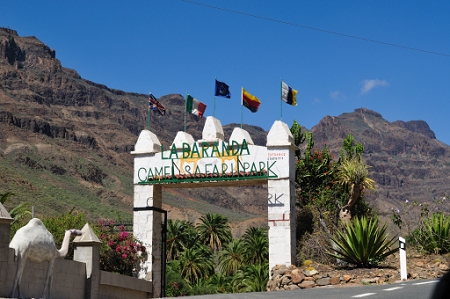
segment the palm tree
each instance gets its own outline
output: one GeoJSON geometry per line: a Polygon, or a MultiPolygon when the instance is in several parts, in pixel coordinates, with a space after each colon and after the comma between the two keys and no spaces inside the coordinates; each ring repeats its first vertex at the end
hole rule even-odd
{"type": "Polygon", "coordinates": [[[194,225],[190,222],[182,220],[176,220],[168,219],[167,230],[166,247],[167,253],[167,261],[173,260],[186,248],[191,246],[192,240],[199,239],[195,236],[192,236],[195,230],[194,225]]]}
{"type": "Polygon", "coordinates": [[[210,284],[215,286],[216,288],[216,293],[231,293],[232,291],[231,284],[232,280],[232,276],[225,276],[221,274],[215,273],[214,274],[210,276],[208,280],[210,284]]]}
{"type": "Polygon", "coordinates": [[[219,253],[218,260],[219,258],[219,268],[224,275],[231,276],[235,274],[239,268],[243,265],[244,259],[244,244],[240,240],[234,239],[224,247],[219,253]]]}
{"type": "Polygon", "coordinates": [[[217,292],[217,285],[212,281],[213,280],[200,278],[191,286],[190,295],[199,295],[216,294],[217,292]]]}
{"type": "Polygon", "coordinates": [[[0,203],[4,204],[7,200],[10,197],[14,195],[12,192],[8,192],[4,194],[0,194],[0,203]]]}
{"type": "Polygon", "coordinates": [[[201,241],[206,245],[210,247],[213,252],[215,252],[220,249],[226,244],[232,240],[231,228],[228,224],[228,220],[225,216],[218,214],[213,214],[208,212],[200,218],[200,222],[197,226],[197,231],[199,232],[201,241]]]}
{"type": "Polygon", "coordinates": [[[184,277],[192,283],[196,283],[200,278],[208,278],[214,271],[214,266],[213,257],[212,253],[210,249],[204,245],[199,246],[190,248],[186,248],[183,252],[180,253],[179,258],[180,265],[181,271],[181,276],[184,277]]]}
{"type": "Polygon", "coordinates": [[[238,292],[266,292],[267,283],[269,278],[269,268],[268,263],[263,263],[261,264],[254,264],[246,266],[240,269],[233,278],[232,283],[233,287],[233,291],[238,292]]]}
{"type": "MultiPolygon", "coordinates": [[[[10,216],[14,219],[12,223],[13,224],[17,223],[23,220],[27,215],[31,215],[31,212],[29,208],[29,203],[25,202],[21,202],[16,206],[9,211],[10,216]]],[[[5,203],[10,197],[14,195],[14,193],[10,192],[6,192],[8,193],[0,194],[0,203],[4,205],[5,203]]]]}
{"type": "Polygon", "coordinates": [[[259,264],[263,263],[268,262],[268,258],[269,254],[268,249],[268,235],[267,230],[261,228],[249,227],[241,238],[242,242],[243,242],[245,261],[247,263],[259,264]]]}
{"type": "Polygon", "coordinates": [[[349,194],[349,198],[348,202],[341,210],[350,213],[350,210],[356,202],[364,189],[374,189],[374,180],[369,178],[368,171],[369,166],[365,165],[359,155],[348,160],[343,160],[340,165],[337,174],[338,178],[338,182],[342,184],[347,189],[349,194]]]}

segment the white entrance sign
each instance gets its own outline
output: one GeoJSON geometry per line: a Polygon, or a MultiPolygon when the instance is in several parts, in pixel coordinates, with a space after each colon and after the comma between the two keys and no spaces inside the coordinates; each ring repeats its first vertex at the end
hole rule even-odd
{"type": "Polygon", "coordinates": [[[161,253],[162,248],[161,229],[162,188],[184,188],[268,184],[269,264],[270,269],[277,264],[289,265],[295,263],[295,148],[292,135],[287,125],[280,121],[275,121],[268,134],[266,147],[255,145],[247,131],[240,128],[235,128],[229,140],[225,141],[221,122],[210,115],[206,120],[201,140],[195,141],[189,133],[178,132],[171,146],[167,149],[162,146],[155,134],[145,129],[140,134],[133,152],[134,158],[134,222],[133,229],[135,237],[145,243],[149,258],[142,268],[139,277],[153,282],[154,296],[159,297],[161,293],[161,253]]]}

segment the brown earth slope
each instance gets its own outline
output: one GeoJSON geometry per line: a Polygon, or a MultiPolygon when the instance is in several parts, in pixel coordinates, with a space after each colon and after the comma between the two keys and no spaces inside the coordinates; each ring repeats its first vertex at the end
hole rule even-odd
{"type": "MultiPolygon", "coordinates": [[[[130,154],[141,130],[147,127],[147,95],[120,91],[84,79],[74,70],[64,68],[56,57],[56,52],[34,37],[21,37],[14,30],[2,28],[0,35],[0,193],[11,192],[16,194],[12,199],[11,206],[19,201],[28,201],[35,206],[37,214],[54,214],[73,209],[87,213],[92,220],[100,217],[121,218],[130,218],[132,209],[132,176],[133,158],[130,154]]],[[[209,211],[225,214],[233,221],[240,221],[264,216],[266,195],[262,187],[245,190],[238,188],[195,189],[179,191],[167,190],[164,194],[165,207],[172,212],[169,217],[188,219],[195,222],[202,213],[209,211]]],[[[167,148],[178,131],[183,131],[183,117],[184,99],[181,95],[173,94],[159,98],[168,110],[164,117],[151,113],[151,128],[167,148]]],[[[192,118],[188,118],[187,131],[200,140],[204,122],[203,118],[197,122],[192,118]]],[[[245,126],[258,144],[265,144],[265,136],[261,127],[245,126]]],[[[224,127],[225,134],[229,136],[234,126],[224,127]]]]}
{"type": "MultiPolygon", "coordinates": [[[[75,70],[64,68],[56,56],[56,52],[34,37],[21,37],[13,30],[0,27],[0,193],[13,192],[12,205],[20,201],[27,201],[35,206],[37,215],[60,213],[74,208],[87,214],[90,219],[107,218],[130,218],[132,214],[132,174],[133,158],[130,154],[140,131],[147,127],[147,95],[117,90],[82,78],[75,70]]],[[[365,145],[364,158],[371,167],[370,173],[377,183],[377,191],[370,195],[370,200],[379,210],[387,213],[392,206],[399,205],[406,199],[415,199],[422,202],[447,194],[447,187],[450,182],[447,175],[450,161],[449,147],[436,139],[431,129],[424,121],[389,122],[376,112],[362,108],[337,116],[326,116],[312,130],[316,145],[320,147],[326,142],[337,156],[343,139],[349,133],[365,145]]],[[[169,209],[169,218],[180,218],[194,221],[206,211],[222,213],[232,220],[237,231],[242,231],[244,222],[253,225],[266,225],[267,199],[266,185],[255,187],[203,188],[183,190],[165,190],[163,197],[164,208],[169,209]]],[[[165,146],[169,146],[178,131],[183,131],[183,123],[178,120],[183,118],[184,98],[177,94],[169,94],[158,99],[167,107],[166,117],[151,113],[151,129],[165,146]]],[[[197,121],[188,116],[187,131],[196,139],[200,139],[205,119],[197,121]]],[[[259,127],[244,125],[244,129],[248,130],[256,144],[265,145],[267,132],[259,127]]],[[[235,124],[224,126],[225,138],[229,137],[235,124]]]]}

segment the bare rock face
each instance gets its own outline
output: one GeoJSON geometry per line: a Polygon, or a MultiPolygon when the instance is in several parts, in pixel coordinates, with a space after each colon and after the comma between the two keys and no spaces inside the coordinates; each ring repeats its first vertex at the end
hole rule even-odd
{"type": "Polygon", "coordinates": [[[7,62],[11,65],[12,65],[17,61],[24,61],[25,59],[25,54],[16,43],[13,36],[17,36],[17,32],[13,30],[4,29],[0,29],[1,30],[5,31],[9,35],[3,37],[0,41],[0,58],[6,59],[7,62]]]}
{"type": "Polygon", "coordinates": [[[338,156],[343,140],[348,134],[352,134],[356,142],[360,142],[364,145],[363,160],[370,166],[369,173],[376,183],[376,191],[368,194],[368,200],[382,212],[387,212],[390,207],[396,207],[403,204],[407,200],[416,200],[420,202],[430,202],[437,197],[441,197],[447,194],[447,185],[450,184],[450,179],[447,174],[450,170],[450,155],[449,146],[437,140],[434,133],[426,122],[418,120],[414,121],[396,121],[391,123],[383,118],[381,114],[365,108],[360,108],[351,113],[345,113],[338,116],[327,116],[311,129],[316,146],[321,147],[325,142],[334,155],[338,156]]]}
{"type": "MultiPolygon", "coordinates": [[[[77,209],[96,219],[100,211],[95,209],[100,206],[111,211],[110,217],[132,217],[132,196],[133,158],[130,154],[141,130],[147,128],[148,95],[121,91],[84,79],[74,70],[63,67],[56,57],[56,52],[35,37],[23,37],[11,29],[0,27],[0,157],[6,162],[0,166],[0,185],[6,188],[2,192],[10,191],[24,198],[36,198],[34,204],[46,207],[49,214],[73,207],[73,202],[77,202],[77,209]],[[61,200],[60,194],[69,194],[69,201],[61,200]]],[[[262,187],[241,189],[232,188],[203,188],[180,191],[169,190],[166,194],[167,203],[182,206],[184,213],[190,213],[185,203],[191,203],[194,199],[207,209],[219,209],[223,215],[232,210],[242,222],[251,218],[253,223],[261,223],[260,216],[266,217],[267,203],[258,199],[267,197],[267,191],[262,187]]],[[[185,101],[182,95],[172,94],[158,98],[168,111],[164,117],[151,113],[151,131],[156,132],[164,147],[168,149],[178,131],[182,131],[185,101]]],[[[188,114],[186,127],[196,140],[201,139],[205,119],[196,120],[188,114]]],[[[257,145],[266,144],[266,135],[261,128],[245,125],[257,145]]],[[[229,138],[234,126],[225,126],[225,139],[229,138]]],[[[206,212],[197,208],[192,204],[192,215],[206,212]]]]}
{"type": "Polygon", "coordinates": [[[426,122],[421,120],[410,121],[406,122],[398,120],[398,121],[393,122],[392,125],[401,127],[413,132],[418,133],[425,134],[423,135],[427,136],[432,139],[436,139],[436,137],[434,133],[426,122]]]}
{"type": "MultiPolygon", "coordinates": [[[[95,211],[97,206],[109,207],[114,218],[119,212],[131,217],[133,159],[130,153],[133,149],[139,132],[147,127],[148,95],[118,90],[84,79],[74,70],[63,67],[56,57],[56,52],[35,37],[22,37],[12,29],[0,28],[0,155],[3,162],[0,166],[0,185],[16,194],[20,194],[20,198],[36,198],[35,204],[47,207],[50,214],[77,203],[80,210],[96,218],[99,211],[95,211]],[[71,199],[64,202],[59,195],[68,193],[71,199]]],[[[382,212],[408,199],[426,202],[445,193],[450,182],[450,155],[449,146],[438,141],[428,124],[421,120],[388,122],[377,112],[364,108],[359,108],[352,112],[334,116],[327,116],[311,129],[316,147],[322,148],[325,142],[337,158],[344,138],[349,134],[364,145],[363,159],[370,165],[370,175],[376,182],[376,192],[368,195],[372,204],[382,212]]],[[[208,207],[241,221],[252,219],[251,223],[267,223],[267,191],[266,186],[242,187],[165,190],[164,203],[177,206],[193,215],[203,212],[198,207],[208,207]]],[[[151,115],[151,130],[156,133],[165,148],[169,147],[178,131],[183,131],[184,99],[181,94],[170,94],[159,97],[167,112],[165,116],[151,115]]],[[[201,139],[205,119],[196,120],[188,115],[186,125],[188,133],[192,134],[195,140],[201,139]]],[[[257,145],[266,145],[267,133],[261,128],[244,124],[243,129],[247,130],[257,145]]],[[[224,134],[227,141],[236,124],[224,125],[224,134]]]]}

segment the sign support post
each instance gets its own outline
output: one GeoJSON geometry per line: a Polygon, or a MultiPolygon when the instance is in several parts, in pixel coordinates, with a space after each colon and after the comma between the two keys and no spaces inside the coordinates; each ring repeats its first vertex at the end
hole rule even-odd
{"type": "Polygon", "coordinates": [[[405,239],[401,237],[399,237],[399,248],[400,254],[399,252],[400,258],[400,276],[402,281],[406,281],[407,279],[407,272],[406,253],[406,246],[405,239]]]}

